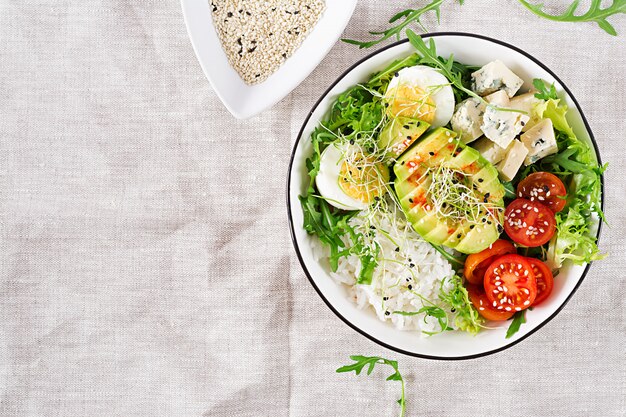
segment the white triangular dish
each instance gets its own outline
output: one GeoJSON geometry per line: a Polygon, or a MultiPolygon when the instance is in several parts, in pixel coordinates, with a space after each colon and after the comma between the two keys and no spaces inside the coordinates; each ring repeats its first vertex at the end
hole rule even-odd
{"type": "Polygon", "coordinates": [[[263,82],[253,85],[247,85],[230,65],[213,24],[208,0],[181,0],[183,13],[190,39],[199,62],[214,90],[226,107],[236,118],[243,119],[251,117],[272,106],[286,96],[306,78],[328,53],[343,31],[353,13],[357,0],[326,0],[326,9],[318,22],[296,51],[284,63],[280,68],[263,82]]]}

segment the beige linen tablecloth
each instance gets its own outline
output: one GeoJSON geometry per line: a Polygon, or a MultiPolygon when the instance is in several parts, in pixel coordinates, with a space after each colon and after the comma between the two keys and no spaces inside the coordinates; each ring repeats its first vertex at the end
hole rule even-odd
{"type": "MultiPolygon", "coordinates": [[[[190,46],[178,1],[36,1],[0,0],[0,416],[392,416],[397,412],[398,384],[384,381],[384,372],[368,377],[333,373],[351,354],[382,355],[397,359],[408,380],[408,416],[626,416],[626,263],[625,52],[626,26],[624,16],[612,20],[622,36],[611,37],[592,24],[557,24],[536,18],[513,0],[449,2],[443,7],[441,26],[426,18],[428,28],[474,32],[502,39],[528,51],[554,70],[576,95],[596,135],[603,158],[611,165],[606,175],[606,214],[611,226],[604,229],[601,246],[611,257],[594,265],[578,292],[558,317],[521,344],[495,355],[470,361],[446,362],[415,359],[387,351],[352,331],[325,306],[306,279],[290,244],[285,205],[285,179],[291,147],[306,113],[329,84],[365,52],[339,42],[313,74],[277,106],[248,121],[234,120],[224,108],[203,75],[190,46]]],[[[395,10],[422,2],[362,0],[345,34],[361,39],[367,29],[379,29],[395,10]]]]}

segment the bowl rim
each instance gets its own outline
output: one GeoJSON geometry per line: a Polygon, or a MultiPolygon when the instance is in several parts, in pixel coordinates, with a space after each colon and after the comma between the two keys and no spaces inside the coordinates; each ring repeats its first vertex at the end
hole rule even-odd
{"type": "MultiPolygon", "coordinates": [[[[290,186],[295,155],[303,135],[304,130],[313,114],[322,101],[339,82],[350,72],[355,68],[383,51],[408,42],[407,38],[385,46],[365,56],[353,64],[343,72],[329,86],[312,107],[304,121],[293,146],[288,169],[286,189],[286,198],[289,229],[291,238],[300,264],[310,283],[331,311],[352,329],[379,345],[404,355],[426,359],[451,361],[481,358],[490,355],[503,351],[517,344],[526,339],[544,326],[560,313],[581,285],[589,270],[592,262],[587,264],[578,281],[570,293],[559,307],[546,319],[520,338],[498,348],[475,354],[460,356],[445,356],[429,355],[412,352],[392,346],[370,334],[365,330],[353,324],[334,308],[315,283],[305,263],[299,248],[295,233],[295,229],[291,207],[290,186]]],[[[419,35],[423,38],[434,38],[444,36],[456,36],[476,38],[492,42],[516,51],[532,61],[546,71],[558,82],[574,103],[580,115],[593,147],[598,164],[602,166],[599,149],[594,135],[584,114],[578,102],[570,90],[555,73],[539,60],[527,52],[515,46],[503,41],[486,36],[472,33],[450,31],[448,32],[431,32],[419,35]]],[[[600,174],[601,190],[601,209],[604,210],[604,175],[600,174]]],[[[600,218],[596,235],[598,243],[600,238],[602,227],[602,222],[600,218]]]]}

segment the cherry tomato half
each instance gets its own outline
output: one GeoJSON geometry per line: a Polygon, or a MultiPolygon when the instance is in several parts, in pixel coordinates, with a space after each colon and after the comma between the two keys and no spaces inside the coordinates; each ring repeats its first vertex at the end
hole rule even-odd
{"type": "Polygon", "coordinates": [[[514,313],[513,311],[509,312],[493,308],[486,296],[486,294],[482,286],[476,285],[467,285],[467,289],[469,297],[474,306],[485,319],[493,321],[501,321],[508,320],[514,313]]]}
{"type": "Polygon", "coordinates": [[[533,304],[533,306],[538,305],[548,298],[552,291],[554,282],[552,273],[549,267],[543,262],[537,259],[531,258],[526,258],[531,265],[536,280],[537,288],[537,295],[533,304]]]}
{"type": "Polygon", "coordinates": [[[486,295],[493,308],[510,312],[520,311],[531,306],[535,300],[537,293],[537,285],[531,265],[525,257],[514,254],[509,254],[497,258],[488,268],[485,274],[484,285],[486,295]]]}
{"type": "Polygon", "coordinates": [[[546,206],[556,213],[562,210],[566,204],[566,198],[567,194],[565,184],[556,176],[547,172],[536,172],[528,176],[517,185],[517,196],[535,202],[537,202],[546,206]]]}
{"type": "Polygon", "coordinates": [[[512,243],[506,240],[500,239],[496,241],[486,249],[478,253],[469,255],[465,261],[464,270],[464,276],[469,283],[478,285],[482,285],[484,279],[484,275],[487,268],[496,258],[502,255],[516,252],[516,249],[512,243]]]}
{"type": "Polygon", "coordinates": [[[507,235],[515,242],[528,247],[535,247],[543,245],[549,241],[555,233],[556,225],[555,215],[549,208],[539,203],[524,199],[518,198],[509,204],[505,211],[504,229],[507,235]]]}

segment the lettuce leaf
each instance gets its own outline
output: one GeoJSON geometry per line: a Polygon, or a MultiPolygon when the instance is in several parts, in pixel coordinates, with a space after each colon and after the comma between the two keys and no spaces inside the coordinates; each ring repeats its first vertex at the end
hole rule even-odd
{"type": "Polygon", "coordinates": [[[567,203],[563,211],[556,214],[557,232],[547,246],[547,262],[554,269],[559,268],[565,260],[569,259],[576,264],[581,264],[604,258],[607,255],[601,254],[597,246],[597,240],[591,227],[596,216],[605,222],[601,206],[601,195],[602,189],[601,176],[607,166],[599,166],[589,145],[577,138],[566,118],[568,107],[559,100],[550,98],[537,105],[534,110],[539,117],[551,119],[557,134],[558,153],[546,157],[524,170],[523,177],[532,171],[548,171],[558,176],[568,188],[567,203]]]}

